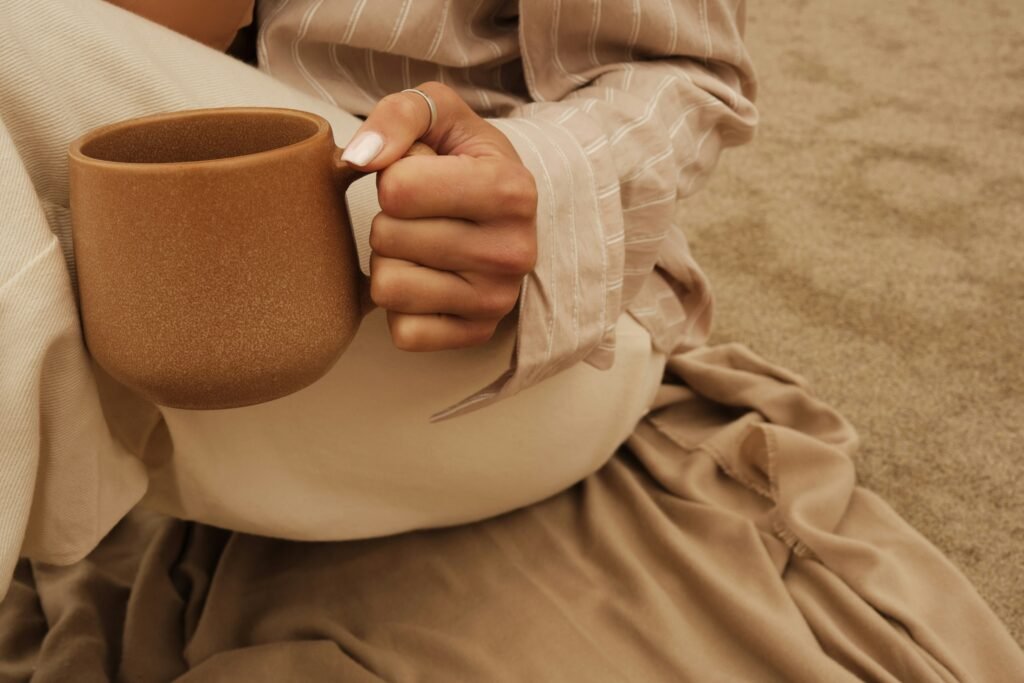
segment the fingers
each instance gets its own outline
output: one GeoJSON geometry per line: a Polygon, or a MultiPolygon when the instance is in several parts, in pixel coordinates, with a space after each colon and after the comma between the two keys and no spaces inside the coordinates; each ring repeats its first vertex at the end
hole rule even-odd
{"type": "Polygon", "coordinates": [[[417,156],[425,156],[432,157],[436,156],[436,152],[429,146],[422,142],[416,141],[409,147],[404,156],[408,157],[417,156]]]}
{"type": "Polygon", "coordinates": [[[437,157],[415,156],[400,160],[377,174],[378,200],[383,211],[389,215],[400,218],[414,218],[434,216],[447,216],[463,218],[481,222],[516,219],[534,221],[536,214],[538,195],[535,181],[531,172],[522,164],[498,159],[479,159],[466,156],[445,156],[437,157]]]}
{"type": "Polygon", "coordinates": [[[369,242],[372,252],[381,256],[412,262],[438,270],[457,272],[465,276],[471,273],[482,273],[520,278],[532,270],[536,260],[536,243],[527,229],[516,231],[478,224],[460,219],[440,218],[398,219],[379,211],[372,221],[369,242]]]}
{"type": "Polygon", "coordinates": [[[430,123],[430,109],[424,98],[413,92],[400,92],[389,94],[380,100],[357,131],[343,153],[343,159],[352,165],[369,172],[381,170],[402,157],[415,140],[420,140],[442,155],[463,153],[475,156],[499,156],[518,158],[511,144],[500,131],[476,114],[451,87],[432,80],[416,87],[431,96],[437,107],[437,119],[429,133],[425,134],[430,123]]]}
{"type": "Polygon", "coordinates": [[[391,312],[407,314],[441,314],[457,316],[468,320],[489,321],[494,325],[516,305],[522,277],[486,278],[480,277],[474,282],[455,273],[427,268],[405,260],[389,258],[373,253],[371,259],[370,295],[375,304],[391,312]]]}
{"type": "Polygon", "coordinates": [[[461,318],[445,315],[409,315],[388,311],[387,320],[391,337],[396,348],[406,351],[437,351],[475,346],[486,343],[492,337],[497,326],[495,322],[466,320],[461,318]]]}
{"type": "Polygon", "coordinates": [[[385,257],[373,252],[370,261],[370,296],[374,303],[386,310],[390,334],[397,349],[408,351],[434,351],[469,347],[485,343],[490,339],[501,320],[515,308],[522,283],[522,276],[477,276],[476,281],[461,276],[457,273],[437,270],[405,260],[385,257]]]}
{"type": "Polygon", "coordinates": [[[360,127],[343,154],[344,161],[364,172],[377,172],[378,198],[382,211],[375,217],[371,232],[370,298],[386,311],[393,341],[399,349],[423,351],[458,348],[481,344],[490,339],[499,322],[515,308],[524,277],[536,264],[536,183],[509,140],[498,129],[477,115],[452,88],[435,81],[418,85],[437,105],[437,120],[431,128],[429,104],[418,93],[394,93],[381,100],[360,127]]]}

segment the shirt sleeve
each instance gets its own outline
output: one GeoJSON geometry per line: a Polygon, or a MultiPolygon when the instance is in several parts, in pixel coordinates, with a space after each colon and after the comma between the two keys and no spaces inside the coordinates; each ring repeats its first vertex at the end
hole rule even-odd
{"type": "Polygon", "coordinates": [[[755,71],[744,43],[745,0],[635,0],[607,4],[588,0],[521,0],[519,21],[521,58],[531,101],[489,121],[507,135],[534,176],[539,189],[537,267],[524,281],[520,296],[517,346],[511,369],[481,391],[432,417],[435,421],[461,414],[522,390],[582,360],[598,368],[608,368],[614,360],[616,320],[626,310],[651,332],[655,347],[670,354],[703,344],[710,330],[712,299],[707,280],[692,256],[675,214],[677,201],[694,193],[706,182],[723,149],[752,140],[757,123],[755,71]]]}

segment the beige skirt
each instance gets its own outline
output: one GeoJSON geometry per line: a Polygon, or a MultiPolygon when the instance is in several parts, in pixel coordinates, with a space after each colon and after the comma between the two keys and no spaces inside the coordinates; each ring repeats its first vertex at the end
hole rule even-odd
{"type": "Polygon", "coordinates": [[[23,562],[0,612],[0,680],[66,681],[159,681],[434,681],[675,683],[681,681],[991,683],[1020,681],[1024,654],[961,573],[878,497],[856,485],[852,460],[857,434],[834,410],[817,400],[800,378],[736,345],[703,349],[671,358],[653,409],[610,461],[577,484],[538,503],[477,522],[370,539],[322,543],[285,541],[176,520],[137,508],[83,561],[68,567],[23,562]]]}
{"type": "Polygon", "coordinates": [[[430,423],[429,416],[488,384],[508,368],[516,330],[505,324],[488,345],[473,349],[430,354],[412,354],[394,349],[382,310],[368,315],[350,347],[328,374],[309,387],[282,399],[237,409],[202,411],[161,408],[165,423],[156,429],[142,453],[149,471],[149,488],[141,504],[167,514],[231,529],[291,539],[338,540],[370,537],[477,520],[533,503],[561,491],[604,465],[647,411],[661,382],[666,356],[652,349],[649,334],[626,314],[617,327],[615,365],[604,372],[582,363],[489,407],[445,421],[430,423]]]}

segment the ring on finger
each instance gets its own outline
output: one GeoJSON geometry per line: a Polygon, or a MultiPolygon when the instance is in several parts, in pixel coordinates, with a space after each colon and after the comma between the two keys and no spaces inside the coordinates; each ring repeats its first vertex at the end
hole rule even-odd
{"type": "Polygon", "coordinates": [[[421,90],[414,88],[411,88],[400,91],[414,93],[422,97],[426,102],[429,108],[430,119],[429,124],[425,132],[418,137],[422,138],[429,134],[434,126],[437,118],[437,109],[436,104],[432,97],[421,90]]]}

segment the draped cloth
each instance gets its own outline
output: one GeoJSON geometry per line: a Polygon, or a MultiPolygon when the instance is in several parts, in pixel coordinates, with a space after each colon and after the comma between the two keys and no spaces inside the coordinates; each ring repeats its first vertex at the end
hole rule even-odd
{"type": "Polygon", "coordinates": [[[476,523],[348,542],[302,543],[237,533],[135,509],[85,560],[68,567],[23,563],[0,610],[0,680],[24,680],[35,667],[34,681],[321,681],[915,681],[1018,681],[1024,668],[1024,654],[959,570],[877,496],[856,485],[851,456],[858,441],[854,429],[793,374],[760,358],[741,345],[722,345],[673,356],[653,410],[606,465],[574,486],[539,503],[476,523]]]}

